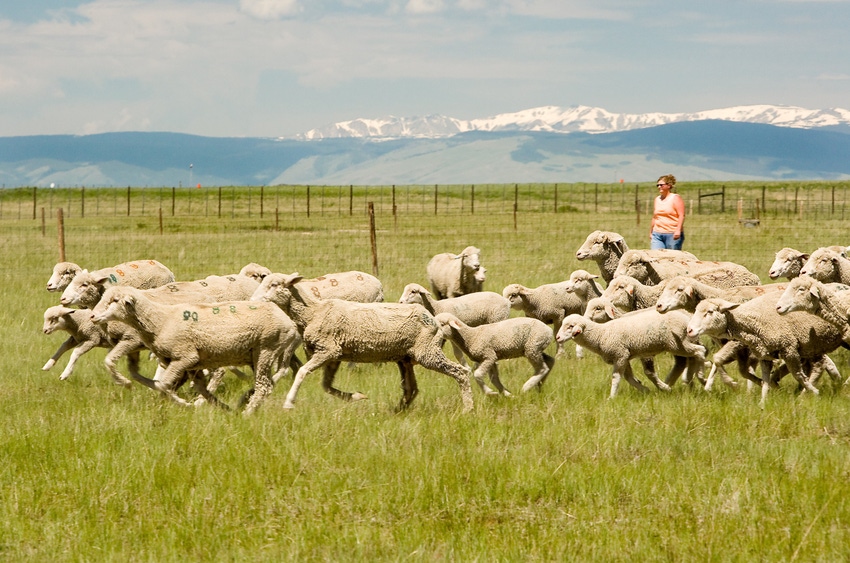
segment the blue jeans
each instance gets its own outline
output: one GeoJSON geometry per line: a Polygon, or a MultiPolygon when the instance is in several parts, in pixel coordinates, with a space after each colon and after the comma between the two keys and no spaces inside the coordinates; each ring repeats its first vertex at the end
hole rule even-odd
{"type": "Polygon", "coordinates": [[[681,250],[685,237],[684,232],[682,232],[680,237],[677,241],[674,237],[673,233],[662,233],[652,232],[650,249],[666,249],[681,250]]]}

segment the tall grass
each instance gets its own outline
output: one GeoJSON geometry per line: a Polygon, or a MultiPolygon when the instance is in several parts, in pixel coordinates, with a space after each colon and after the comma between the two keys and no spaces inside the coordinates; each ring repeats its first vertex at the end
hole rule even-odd
{"type": "MultiPolygon", "coordinates": [[[[607,401],[611,369],[597,358],[576,359],[570,346],[541,391],[493,401],[475,390],[475,412],[461,415],[457,385],[446,376],[416,368],[421,393],[407,413],[393,412],[401,392],[395,365],[359,365],[341,368],[337,387],[366,393],[370,400],[346,404],[321,392],[318,373],[304,382],[295,411],[282,410],[286,379],[252,418],[208,408],[183,409],[138,386],[127,390],[111,384],[100,349],[83,356],[69,381],[57,381],[67,356],[50,373],[39,370],[64,337],[40,335],[41,313],[59,298],[43,289],[57,256],[55,225],[42,235],[40,222],[27,215],[0,220],[2,269],[0,424],[0,560],[36,561],[523,560],[842,560],[850,543],[850,408],[846,391],[825,380],[821,397],[798,396],[789,380],[770,394],[764,412],[744,389],[717,388],[710,394],[680,385],[669,394],[639,394],[624,386],[615,401],[607,401]]],[[[90,268],[137,258],[155,258],[170,266],[181,280],[234,272],[252,260],[278,271],[315,275],[348,269],[371,270],[367,217],[359,211],[353,215],[290,214],[275,232],[269,218],[166,218],[163,235],[152,217],[70,217],[66,223],[67,258],[90,268]]],[[[595,264],[575,261],[575,251],[592,229],[620,231],[633,248],[646,246],[648,224],[627,213],[598,214],[542,211],[518,215],[486,214],[476,208],[475,216],[380,215],[376,224],[380,274],[388,300],[396,300],[406,282],[424,282],[424,266],[433,253],[481,246],[491,291],[516,281],[530,286],[564,279],[577,267],[597,272],[595,264]]],[[[732,213],[688,217],[686,248],[701,257],[740,261],[765,279],[774,252],[785,245],[805,250],[846,241],[846,228],[839,218],[767,220],[753,230],[740,227],[732,213]]],[[[522,359],[501,362],[502,382],[517,392],[532,370],[522,359]]],[[[229,378],[220,393],[232,404],[245,389],[243,382],[229,378]]],[[[832,355],[844,375],[850,374],[845,350],[832,355]]],[[[670,367],[669,359],[659,359],[661,371],[670,367]]]]}

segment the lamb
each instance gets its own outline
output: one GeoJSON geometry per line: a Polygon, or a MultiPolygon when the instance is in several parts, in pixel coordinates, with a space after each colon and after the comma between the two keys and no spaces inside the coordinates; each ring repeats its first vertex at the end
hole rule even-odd
{"type": "MultiPolygon", "coordinates": [[[[248,300],[259,285],[254,278],[239,274],[224,276],[209,276],[201,280],[186,282],[174,282],[158,287],[145,290],[150,298],[162,303],[193,303],[238,300],[248,300]]],[[[108,278],[83,270],[65,289],[60,300],[61,304],[68,306],[78,306],[93,309],[101,299],[109,283],[108,278]]]]}
{"type": "Polygon", "coordinates": [[[805,389],[815,394],[819,392],[804,373],[802,359],[808,359],[817,362],[822,360],[822,356],[831,352],[841,344],[841,332],[816,316],[801,311],[781,317],[775,307],[782,294],[778,292],[771,292],[744,303],[736,303],[720,298],[705,299],[698,304],[688,327],[688,335],[695,339],[704,334],[718,338],[726,338],[739,341],[746,345],[753,357],[759,360],[762,375],[761,382],[762,389],[760,407],[764,406],[769,388],[774,383],[770,373],[775,356],[784,360],[788,369],[805,389]]]}
{"type": "Polygon", "coordinates": [[[701,373],[706,351],[702,345],[689,339],[686,334],[689,315],[683,312],[676,312],[663,315],[652,309],[643,309],[602,324],[596,323],[575,313],[565,318],[555,338],[562,342],[572,339],[586,348],[594,352],[613,367],[610,400],[615,397],[622,377],[638,390],[646,392],[646,387],[635,378],[629,360],[638,357],[652,357],[664,352],[669,352],[678,358],[664,383],[653,374],[649,377],[658,389],[667,391],[686,368],[692,373],[701,373]]]}
{"type": "MultiPolygon", "coordinates": [[[[138,376],[138,381],[182,404],[187,404],[173,392],[186,374],[235,365],[251,365],[254,371],[254,389],[243,413],[251,414],[271,391],[273,386],[273,366],[280,365],[283,370],[299,342],[296,326],[278,307],[270,303],[235,301],[207,304],[160,304],[147,297],[143,291],[126,286],[113,286],[106,290],[102,299],[92,312],[91,318],[95,322],[119,321],[128,324],[140,334],[145,346],[153,352],[166,367],[158,381],[138,376]]],[[[206,385],[202,384],[199,391],[206,400],[219,404],[216,398],[208,392],[206,385]]]]}
{"type": "Polygon", "coordinates": [[[842,333],[845,342],[850,342],[850,290],[850,286],[842,284],[824,284],[809,276],[801,276],[791,281],[777,302],[776,307],[778,313],[783,315],[793,311],[804,311],[818,316],[832,325],[842,333]]]}
{"type": "MultiPolygon", "coordinates": [[[[594,260],[598,265],[602,276],[606,283],[610,283],[614,276],[618,265],[621,258],[629,249],[622,235],[614,232],[597,230],[589,234],[583,244],[576,252],[576,259],[581,260],[594,260]]],[[[689,252],[663,249],[664,250],[646,250],[654,256],[696,260],[696,256],[689,252]]]]}
{"type": "Polygon", "coordinates": [[[584,309],[589,300],[593,298],[602,296],[603,290],[595,280],[600,277],[580,269],[572,272],[568,281],[565,286],[566,291],[576,294],[585,306],[581,307],[584,309]]]}
{"type": "MultiPolygon", "coordinates": [[[[535,288],[530,288],[516,283],[506,286],[501,294],[510,301],[512,308],[523,311],[526,317],[536,319],[553,326],[553,336],[556,334],[565,316],[572,314],[580,314],[584,312],[585,303],[574,293],[567,290],[569,280],[561,282],[541,285],[535,288]]],[[[563,344],[559,343],[557,350],[558,355],[563,354],[563,344]]]]}
{"type": "Polygon", "coordinates": [[[743,266],[732,262],[717,262],[659,259],[643,251],[629,251],[621,260],[615,275],[628,275],[647,285],[658,285],[662,280],[681,275],[691,276],[716,287],[731,287],[745,285],[760,285],[760,281],[757,275],[751,272],[743,266]]]}
{"type": "Polygon", "coordinates": [[[483,279],[479,282],[474,275],[481,269],[480,258],[481,250],[473,246],[467,246],[460,254],[444,253],[433,256],[427,265],[426,270],[432,293],[438,299],[455,297],[477,291],[483,283],[483,279]]]}
{"type": "MultiPolygon", "coordinates": [[[[50,370],[65,352],[72,350],[71,357],[66,367],[58,378],[64,381],[70,377],[77,361],[80,357],[95,347],[108,348],[114,348],[116,341],[120,339],[120,334],[110,333],[107,327],[91,321],[91,311],[87,309],[73,309],[59,305],[50,307],[44,311],[43,333],[48,335],[58,330],[66,331],[70,335],[60,346],[55,353],[41,369],[45,371],[50,370]]],[[[139,352],[138,347],[127,356],[132,368],[138,373],[139,352]]],[[[121,376],[114,379],[118,384],[130,384],[129,380],[121,376]]]]}
{"type": "MultiPolygon", "coordinates": [[[[155,260],[139,260],[120,264],[113,267],[105,268],[91,273],[99,277],[109,278],[112,284],[133,286],[142,289],[157,287],[175,281],[174,275],[166,266],[155,260]]],[[[84,270],[77,264],[70,262],[60,262],[54,266],[52,275],[47,283],[47,291],[56,292],[64,291],[75,277],[84,270]]]]}
{"type": "Polygon", "coordinates": [[[478,365],[473,374],[477,382],[486,395],[512,395],[500,382],[497,360],[525,357],[534,369],[534,373],[522,387],[522,391],[526,392],[536,386],[540,388],[553,367],[555,359],[545,353],[545,349],[551,344],[553,337],[552,332],[546,324],[536,319],[517,317],[475,327],[468,325],[451,313],[440,313],[435,316],[435,320],[445,337],[458,347],[478,365]],[[484,381],[484,374],[488,374],[497,391],[492,390],[484,381]]]}
{"type": "Polygon", "coordinates": [[[807,275],[823,283],[835,283],[850,284],[850,260],[844,252],[837,251],[830,247],[823,247],[812,252],[809,258],[800,271],[801,276],[807,275]]]}
{"type": "Polygon", "coordinates": [[[443,335],[432,315],[420,305],[393,303],[362,303],[333,299],[323,299],[310,306],[310,319],[303,331],[304,346],[310,358],[298,371],[286,397],[284,408],[293,409],[297,393],[306,376],[316,369],[324,368],[323,387],[327,393],[347,401],[366,399],[362,393],[343,392],[332,387],[335,375],[342,361],[362,363],[397,362],[401,375],[403,395],[398,409],[407,409],[418,393],[418,389],[413,367],[415,363],[453,378],[459,385],[464,412],[473,410],[473,399],[467,369],[448,359],[442,352],[443,335]]]}

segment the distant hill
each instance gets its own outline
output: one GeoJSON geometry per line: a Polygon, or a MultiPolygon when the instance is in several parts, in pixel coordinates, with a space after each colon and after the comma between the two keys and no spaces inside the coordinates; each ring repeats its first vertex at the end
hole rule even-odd
{"type": "Polygon", "coordinates": [[[365,138],[337,138],[314,141],[258,138],[214,138],[171,133],[115,133],[81,136],[0,137],[0,182],[4,187],[27,186],[172,186],[200,183],[204,185],[347,184],[411,184],[456,183],[649,181],[664,173],[673,173],[684,180],[789,179],[850,179],[850,134],[826,127],[805,129],[719,120],[673,122],[660,126],[606,133],[527,131],[472,131],[439,138],[397,138],[378,141],[365,138]]]}

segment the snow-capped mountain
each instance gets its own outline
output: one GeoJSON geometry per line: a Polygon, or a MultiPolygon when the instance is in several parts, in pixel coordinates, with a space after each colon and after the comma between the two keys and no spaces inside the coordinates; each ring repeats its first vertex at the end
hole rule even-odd
{"type": "Polygon", "coordinates": [[[373,119],[362,118],[321,127],[295,137],[300,140],[315,140],[331,138],[368,138],[381,139],[414,138],[443,138],[470,131],[528,131],[566,133],[576,132],[607,133],[652,127],[676,122],[714,120],[767,124],[792,128],[850,127],[850,110],[835,108],[815,110],[791,106],[761,105],[749,105],[687,113],[617,114],[601,108],[582,106],[565,107],[545,106],[478,119],[464,120],[438,115],[419,117],[389,117],[373,119]]]}

